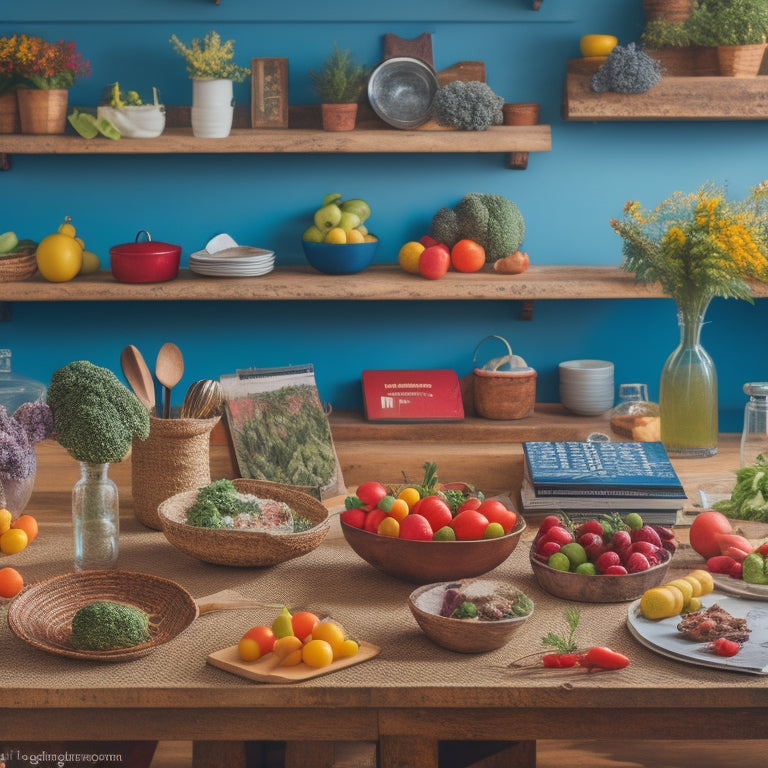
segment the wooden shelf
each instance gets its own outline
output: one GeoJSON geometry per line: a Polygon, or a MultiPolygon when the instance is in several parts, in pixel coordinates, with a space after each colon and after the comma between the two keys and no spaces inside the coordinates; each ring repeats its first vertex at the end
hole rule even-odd
{"type": "Polygon", "coordinates": [[[226,139],[206,139],[194,137],[189,127],[168,127],[161,136],[151,139],[126,139],[112,140],[101,137],[89,139],[71,135],[34,135],[12,134],[0,136],[0,154],[87,154],[134,155],[138,154],[329,153],[483,153],[540,152],[551,150],[551,128],[547,125],[527,126],[494,126],[484,131],[420,130],[409,131],[381,128],[360,128],[346,132],[333,132],[306,128],[262,129],[235,128],[226,139]]]}
{"type": "Polygon", "coordinates": [[[590,79],[602,62],[592,60],[575,59],[568,62],[566,73],[563,107],[563,119],[571,121],[685,121],[768,120],[768,75],[751,78],[696,76],[683,77],[665,76],[657,86],[642,94],[596,93],[590,89],[590,79]]]}

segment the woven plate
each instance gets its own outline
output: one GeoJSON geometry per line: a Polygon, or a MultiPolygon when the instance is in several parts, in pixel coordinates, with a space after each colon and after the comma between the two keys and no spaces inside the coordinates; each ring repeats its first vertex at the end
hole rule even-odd
{"type": "Polygon", "coordinates": [[[190,625],[197,615],[197,609],[194,599],[187,591],[173,581],[145,573],[116,570],[94,570],[68,573],[31,586],[21,592],[8,607],[8,620],[11,630],[21,639],[40,650],[77,659],[117,662],[129,660],[149,654],[155,647],[172,639],[190,625]],[[151,640],[130,648],[102,651],[78,649],[71,644],[71,624],[74,614],[82,607],[92,602],[103,600],[121,602],[139,608],[149,615],[151,640]]]}
{"type": "Polygon", "coordinates": [[[17,254],[0,257],[0,282],[4,282],[23,281],[29,279],[35,272],[37,268],[36,259],[36,249],[19,251],[17,254]]]}
{"type": "Polygon", "coordinates": [[[261,567],[275,565],[306,554],[315,549],[325,539],[330,527],[329,511],[322,503],[305,493],[284,485],[239,478],[232,481],[238,492],[287,503],[292,511],[309,519],[313,525],[309,530],[297,533],[270,533],[259,531],[198,528],[185,522],[187,511],[196,501],[198,491],[182,492],[159,504],[158,515],[163,532],[171,544],[186,553],[202,561],[222,565],[245,567],[261,567]]]}

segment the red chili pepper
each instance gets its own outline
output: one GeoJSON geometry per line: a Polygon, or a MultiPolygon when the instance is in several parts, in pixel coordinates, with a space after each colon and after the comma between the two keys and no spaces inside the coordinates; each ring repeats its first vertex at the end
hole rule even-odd
{"type": "Polygon", "coordinates": [[[708,648],[714,651],[718,656],[731,657],[737,654],[740,649],[740,644],[737,642],[724,637],[720,637],[708,644],[708,648]]]}
{"type": "Polygon", "coordinates": [[[606,670],[615,670],[625,668],[629,663],[629,659],[624,655],[606,647],[594,647],[579,655],[578,661],[579,665],[587,668],[591,671],[606,670]]]}

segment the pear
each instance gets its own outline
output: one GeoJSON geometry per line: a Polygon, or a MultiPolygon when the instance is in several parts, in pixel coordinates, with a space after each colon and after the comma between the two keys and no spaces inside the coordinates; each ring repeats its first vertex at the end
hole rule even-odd
{"type": "Polygon", "coordinates": [[[332,203],[322,207],[315,212],[314,217],[314,223],[321,231],[326,232],[338,225],[341,219],[342,213],[341,209],[336,204],[332,203]]]}
{"type": "Polygon", "coordinates": [[[322,205],[325,206],[334,203],[339,204],[342,197],[340,193],[330,193],[324,197],[322,205]]]}
{"type": "Polygon", "coordinates": [[[371,211],[369,206],[363,199],[351,199],[343,202],[340,207],[342,211],[356,214],[360,218],[360,223],[364,223],[369,218],[371,211]]]}
{"type": "Polygon", "coordinates": [[[346,231],[354,229],[361,225],[361,220],[357,214],[345,211],[342,210],[341,217],[338,226],[346,231]]]}
{"type": "Polygon", "coordinates": [[[324,234],[316,225],[312,225],[306,229],[302,235],[302,240],[310,242],[323,242],[324,234]]]}

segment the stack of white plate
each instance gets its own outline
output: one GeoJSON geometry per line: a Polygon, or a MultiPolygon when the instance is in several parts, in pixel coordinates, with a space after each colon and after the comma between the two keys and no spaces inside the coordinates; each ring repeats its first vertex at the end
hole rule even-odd
{"type": "Polygon", "coordinates": [[[237,277],[258,276],[266,274],[273,270],[275,257],[273,251],[255,247],[245,246],[235,246],[213,252],[202,250],[191,254],[189,258],[189,267],[192,272],[207,276],[237,277]]]}
{"type": "Polygon", "coordinates": [[[614,401],[614,364],[607,361],[583,359],[563,362],[559,364],[560,398],[563,405],[572,412],[579,415],[590,416],[599,415],[612,408],[614,401]]]}

